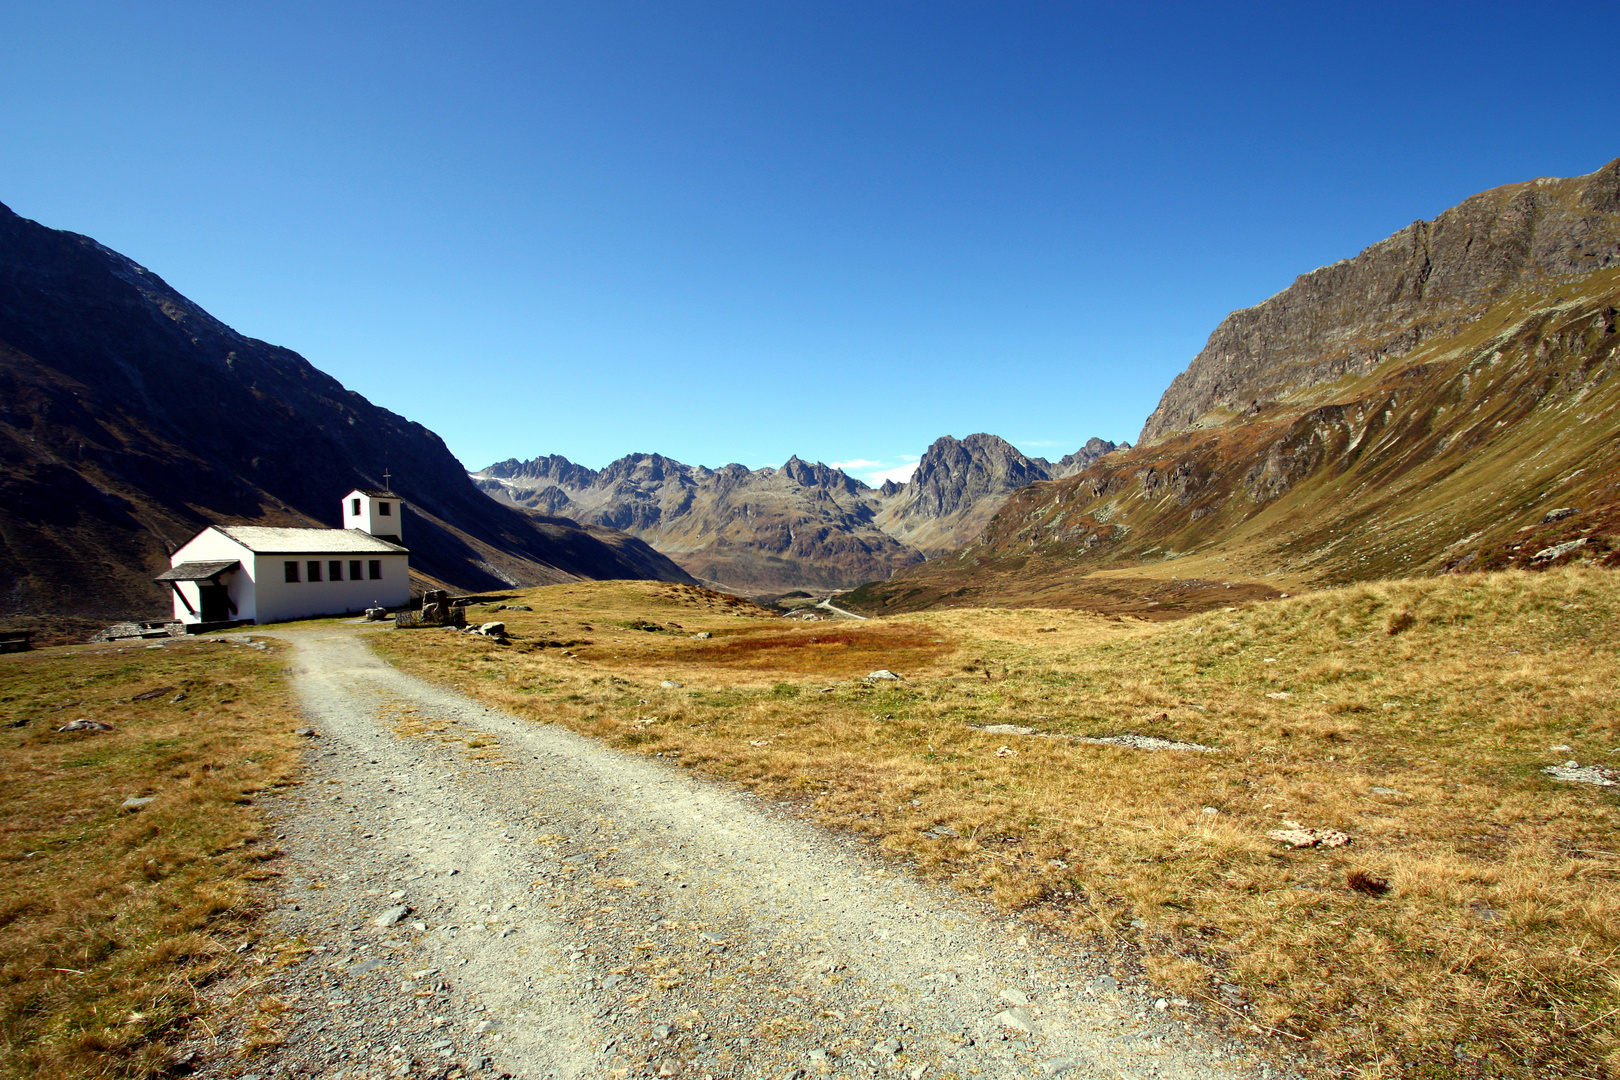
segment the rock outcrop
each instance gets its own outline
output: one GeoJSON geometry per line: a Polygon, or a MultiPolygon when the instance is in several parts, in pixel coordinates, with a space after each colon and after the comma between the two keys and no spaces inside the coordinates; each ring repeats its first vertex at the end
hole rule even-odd
{"type": "Polygon", "coordinates": [[[1301,391],[1368,372],[1472,321],[1483,308],[1523,287],[1555,283],[1620,264],[1620,164],[1618,160],[1589,175],[1571,179],[1543,178],[1482,192],[1429,221],[1418,221],[1353,257],[1301,276],[1293,285],[1259,305],[1232,313],[1215,330],[1205,348],[1173,382],[1144,426],[1138,444],[1181,431],[1221,424],[1294,400],[1301,391]]]}

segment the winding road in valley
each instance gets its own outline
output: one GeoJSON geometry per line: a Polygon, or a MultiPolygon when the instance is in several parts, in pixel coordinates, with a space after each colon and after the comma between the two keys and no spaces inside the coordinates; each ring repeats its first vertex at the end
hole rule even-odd
{"type": "Polygon", "coordinates": [[[827,610],[843,617],[864,621],[868,618],[835,606],[831,602],[831,595],[824,598],[815,606],[822,609],[827,610]]]}
{"type": "Polygon", "coordinates": [[[285,877],[262,942],[295,942],[290,963],[265,965],[260,990],[278,1005],[260,1014],[258,1038],[273,1044],[258,1057],[233,1062],[227,1034],[203,1054],[202,1076],[420,1076],[810,1078],[822,1076],[1172,1078],[1268,1077],[1272,1070],[1140,986],[1119,983],[1100,960],[1033,934],[1028,926],[876,862],[861,846],[816,829],[760,800],[657,759],[622,753],[558,727],[539,725],[404,674],[370,652],[359,629],[325,627],[277,634],[292,645],[295,686],[313,738],[304,785],[275,806],[285,877]]]}

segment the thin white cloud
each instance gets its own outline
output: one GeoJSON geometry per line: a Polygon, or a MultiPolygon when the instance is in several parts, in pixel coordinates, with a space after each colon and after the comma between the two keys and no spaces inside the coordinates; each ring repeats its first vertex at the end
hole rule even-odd
{"type": "Polygon", "coordinates": [[[890,479],[900,484],[909,481],[921,462],[915,461],[908,464],[892,468],[867,473],[860,478],[874,486],[879,486],[890,479]]]}
{"type": "Polygon", "coordinates": [[[831,465],[872,486],[880,486],[889,479],[903,484],[909,479],[920,463],[920,456],[898,456],[885,459],[868,459],[860,458],[834,462],[831,465]]]}

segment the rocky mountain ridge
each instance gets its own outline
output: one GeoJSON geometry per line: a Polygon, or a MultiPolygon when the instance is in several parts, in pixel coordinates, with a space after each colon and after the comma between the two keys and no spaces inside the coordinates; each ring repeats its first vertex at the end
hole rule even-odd
{"type": "Polygon", "coordinates": [[[167,612],[168,602],[150,577],[167,566],[168,553],[208,523],[335,526],[340,496],[355,487],[379,487],[385,465],[414,512],[404,525],[414,571],[433,581],[475,590],[595,577],[690,578],[643,542],[616,531],[499,506],[481,495],[437,435],[347,389],[294,352],[240,334],[221,323],[144,267],[84,236],[48,228],[0,207],[0,602],[7,613],[70,613],[93,617],[167,612]]]}
{"type": "MultiPolygon", "coordinates": [[[[1305,276],[1280,295],[1224,319],[1207,346],[1167,391],[1134,449],[1098,460],[1070,477],[1015,492],[972,545],[840,600],[860,610],[907,610],[940,604],[1086,606],[1131,574],[1216,590],[1267,582],[1272,590],[1458,570],[1551,566],[1574,560],[1615,566],[1620,553],[1620,160],[1585,177],[1514,184],[1483,193],[1346,261],[1305,276]]],[[[1138,583],[1137,602],[1159,605],[1159,589],[1138,583]]]]}
{"type": "Polygon", "coordinates": [[[1117,448],[1096,437],[1058,463],[1027,457],[996,436],[976,434],[960,441],[947,435],[931,445],[910,482],[873,488],[837,468],[792,457],[780,468],[751,469],[734,463],[716,469],[687,465],[657,454],[631,454],[596,472],[557,455],[499,462],[471,475],[478,486],[497,500],[620,529],[645,540],[700,579],[754,596],[797,589],[839,589],[880,578],[972,540],[1009,494],[1028,484],[1071,474],[1117,448]]]}
{"type": "Polygon", "coordinates": [[[1292,285],[1263,303],[1227,315],[1186,370],[1175,378],[1142,429],[1138,445],[1181,431],[1231,422],[1346,376],[1366,375],[1387,360],[1403,358],[1425,343],[1466,325],[1493,303],[1522,288],[1554,283],[1620,264],[1620,240],[1613,223],[1620,210],[1620,164],[1618,160],[1589,175],[1570,179],[1542,178],[1482,192],[1428,221],[1418,221],[1352,257],[1300,276],[1292,285]]]}

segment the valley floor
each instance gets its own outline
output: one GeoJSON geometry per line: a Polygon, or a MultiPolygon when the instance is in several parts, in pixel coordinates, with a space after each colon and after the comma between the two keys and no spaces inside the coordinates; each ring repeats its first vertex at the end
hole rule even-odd
{"type": "MultiPolygon", "coordinates": [[[[758,799],[552,726],[543,726],[402,673],[373,655],[356,631],[327,627],[283,634],[295,647],[295,686],[306,716],[321,730],[301,795],[283,797],[277,817],[286,854],[286,889],[262,930],[283,949],[254,988],[262,1008],[234,1041],[263,1048],[248,1064],[257,1072],[334,1077],[495,1071],[517,1077],[702,1076],[870,1075],[924,1077],[1031,1075],[1205,1077],[1258,1075],[1231,1043],[1174,1017],[1140,983],[1116,981],[1107,962],[941,889],[893,872],[854,846],[774,811],[758,799]]],[[[240,1073],[227,1041],[209,1047],[207,1077],[240,1073]]]]}
{"type": "Polygon", "coordinates": [[[1612,1077],[1620,1066],[1620,835],[1620,576],[1587,567],[1369,583],[1157,621],[1070,610],[955,609],[876,618],[800,621],[700,587],[664,582],[577,582],[480,599],[468,619],[504,622],[505,636],[324,621],[220,636],[7,655],[0,664],[1,860],[11,867],[0,904],[0,1075],[162,1075],[182,1067],[209,1077],[556,1076],[1105,1076],[1612,1077]]]}
{"type": "Polygon", "coordinates": [[[1381,1076],[1589,1076],[1592,1061],[1620,1061],[1620,986],[1610,977],[1620,938],[1616,788],[1567,777],[1620,781],[1620,577],[1600,570],[1574,568],[1369,583],[1155,622],[1076,611],[960,609],[826,623],[782,619],[697,588],[660,583],[573,583],[492,599],[468,618],[504,621],[511,643],[435,630],[380,634],[375,646],[401,667],[531,722],[563,727],[766,797],[836,834],[860,838],[908,872],[986,901],[1155,983],[1171,1010],[1222,1020],[1233,1035],[1300,1050],[1327,1069],[1381,1076]],[[1294,848],[1273,835],[1302,833],[1348,844],[1294,848]]]}

